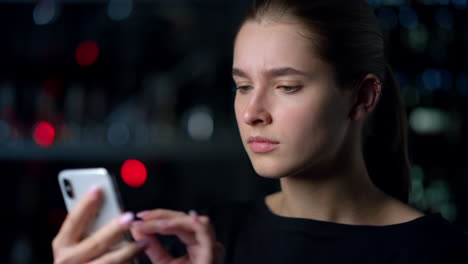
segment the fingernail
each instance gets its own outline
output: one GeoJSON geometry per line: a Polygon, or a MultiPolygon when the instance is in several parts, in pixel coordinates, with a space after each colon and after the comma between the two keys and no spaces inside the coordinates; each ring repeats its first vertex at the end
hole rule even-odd
{"type": "Polygon", "coordinates": [[[159,227],[164,227],[168,226],[169,222],[168,220],[160,220],[156,221],[155,225],[159,227]]]}
{"type": "Polygon", "coordinates": [[[138,221],[133,221],[131,225],[133,227],[138,227],[142,225],[143,223],[143,221],[140,221],[136,220],[138,221]]]}
{"type": "Polygon", "coordinates": [[[143,239],[145,240],[141,240],[137,241],[137,244],[138,248],[142,249],[147,247],[150,241],[149,239],[143,239]]]}
{"type": "Polygon", "coordinates": [[[142,211],[137,213],[137,217],[142,218],[146,216],[151,212],[149,211],[142,211]]]}
{"type": "Polygon", "coordinates": [[[194,210],[190,210],[188,214],[189,214],[194,222],[198,221],[197,220],[197,217],[198,215],[196,211],[194,210]]]}
{"type": "Polygon", "coordinates": [[[124,227],[128,227],[134,218],[134,214],[130,212],[127,212],[121,216],[119,220],[120,225],[124,227]]]}
{"type": "Polygon", "coordinates": [[[93,186],[89,189],[87,193],[89,197],[90,196],[92,198],[97,197],[98,193],[99,193],[100,189],[98,185],[95,185],[93,186]]]}

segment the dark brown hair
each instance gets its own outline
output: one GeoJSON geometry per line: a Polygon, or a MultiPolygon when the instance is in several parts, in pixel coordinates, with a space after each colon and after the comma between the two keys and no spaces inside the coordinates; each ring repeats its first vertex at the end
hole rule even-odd
{"type": "Polygon", "coordinates": [[[353,87],[362,80],[364,76],[370,73],[375,74],[383,83],[382,94],[376,107],[365,125],[363,132],[363,150],[365,162],[371,179],[376,186],[388,194],[404,202],[408,202],[409,182],[409,166],[407,146],[407,126],[405,110],[401,99],[397,82],[385,58],[384,38],[373,11],[363,0],[254,0],[243,21],[259,21],[266,19],[277,21],[296,21],[311,34],[318,37],[312,44],[320,57],[334,68],[337,80],[341,87],[353,87]]]}

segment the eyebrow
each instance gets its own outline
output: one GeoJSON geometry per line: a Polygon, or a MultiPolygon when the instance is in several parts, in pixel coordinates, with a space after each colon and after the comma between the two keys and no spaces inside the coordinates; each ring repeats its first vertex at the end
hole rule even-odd
{"type": "MultiPolygon", "coordinates": [[[[269,76],[273,77],[277,77],[291,75],[297,75],[308,76],[310,75],[305,72],[289,67],[281,67],[279,68],[275,68],[264,71],[263,73],[269,76]]],[[[233,67],[232,71],[232,75],[240,77],[249,78],[249,75],[245,72],[238,68],[233,67]]]]}

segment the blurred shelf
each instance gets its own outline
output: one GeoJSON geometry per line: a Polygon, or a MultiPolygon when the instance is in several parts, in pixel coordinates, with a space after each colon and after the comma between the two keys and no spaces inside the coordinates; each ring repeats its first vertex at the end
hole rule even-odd
{"type": "Polygon", "coordinates": [[[127,146],[115,147],[108,144],[100,143],[98,144],[94,143],[72,144],[51,146],[46,148],[41,147],[32,142],[12,143],[0,144],[0,161],[48,160],[53,161],[120,161],[128,159],[154,160],[189,161],[216,160],[230,159],[233,158],[238,159],[245,155],[244,151],[238,138],[235,142],[231,141],[213,142],[189,142],[169,144],[154,144],[142,146],[127,146]]]}

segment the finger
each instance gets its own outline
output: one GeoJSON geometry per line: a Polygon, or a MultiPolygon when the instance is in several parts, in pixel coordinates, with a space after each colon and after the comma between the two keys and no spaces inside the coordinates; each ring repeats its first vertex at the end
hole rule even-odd
{"type": "MultiPolygon", "coordinates": [[[[163,219],[161,220],[155,220],[139,221],[135,222],[133,226],[138,232],[143,233],[148,235],[158,233],[156,234],[169,235],[176,235],[184,244],[188,245],[195,244],[196,242],[193,229],[187,228],[184,226],[178,226],[176,221],[174,225],[168,223],[173,221],[175,219],[163,219]]],[[[189,219],[189,217],[185,215],[183,218],[189,219]]]]}
{"type": "Polygon", "coordinates": [[[211,226],[210,219],[205,216],[197,216],[196,213],[192,213],[192,222],[196,223],[195,226],[195,236],[200,246],[200,250],[197,255],[197,263],[212,263],[215,258],[219,258],[224,253],[219,251],[219,246],[222,244],[217,243],[214,232],[211,226]]]}
{"type": "Polygon", "coordinates": [[[73,254],[80,257],[80,261],[85,261],[93,258],[102,254],[107,251],[113,246],[114,246],[119,239],[123,238],[123,234],[128,230],[134,217],[132,213],[127,212],[123,214],[119,217],[113,220],[108,224],[72,248],[73,254]]]}
{"type": "MultiPolygon", "coordinates": [[[[216,236],[212,227],[210,219],[208,216],[197,216],[195,215],[197,220],[202,223],[202,228],[205,228],[207,233],[211,239],[212,237],[214,240],[216,236]]],[[[193,214],[192,217],[194,217],[193,214]]]]}
{"type": "Polygon", "coordinates": [[[187,215],[183,212],[166,209],[156,209],[154,210],[150,210],[144,211],[137,213],[137,217],[138,217],[144,220],[154,219],[159,218],[157,219],[176,217],[187,215]]]}
{"type": "Polygon", "coordinates": [[[161,243],[155,236],[151,234],[147,234],[140,232],[137,229],[133,228],[131,230],[132,236],[133,236],[135,240],[147,240],[148,244],[145,250],[145,252],[148,257],[151,261],[153,263],[168,263],[172,261],[173,257],[169,254],[161,243]]]}
{"type": "Polygon", "coordinates": [[[189,217],[174,219],[168,221],[166,229],[169,230],[176,228],[192,234],[190,241],[183,241],[187,246],[188,251],[191,256],[191,261],[194,263],[212,263],[214,259],[222,259],[224,252],[222,245],[216,241],[215,235],[210,223],[210,219],[206,216],[198,216],[195,211],[191,211],[189,217]],[[194,249],[191,255],[191,246],[194,249]]]}
{"type": "Polygon", "coordinates": [[[76,205],[74,209],[68,214],[53,243],[53,244],[57,245],[59,244],[64,246],[76,243],[82,236],[82,235],[92,218],[97,212],[102,198],[102,191],[98,187],[94,187],[88,191],[88,192],[76,205]]]}
{"type": "Polygon", "coordinates": [[[169,235],[176,235],[187,247],[190,259],[193,263],[212,263],[213,259],[222,259],[224,255],[224,247],[218,242],[216,240],[214,232],[211,226],[209,218],[206,216],[198,216],[195,212],[191,212],[191,214],[171,219],[152,220],[140,222],[136,225],[139,232],[157,233],[169,235]]]}
{"type": "Polygon", "coordinates": [[[193,214],[191,215],[183,215],[185,216],[170,219],[152,220],[140,222],[135,222],[135,227],[140,232],[149,234],[154,233],[158,233],[166,235],[174,235],[178,236],[181,241],[188,246],[196,244],[200,242],[196,238],[196,232],[206,232],[209,237],[214,239],[214,234],[211,229],[208,217],[204,216],[198,216],[193,214]]]}
{"type": "Polygon", "coordinates": [[[147,247],[149,241],[142,240],[135,243],[131,243],[118,249],[108,253],[97,259],[93,261],[89,262],[89,264],[97,264],[120,263],[128,263],[133,259],[147,247]]]}

